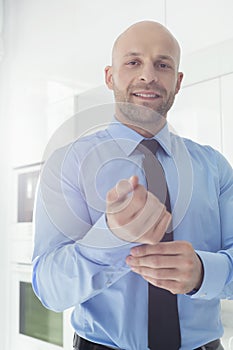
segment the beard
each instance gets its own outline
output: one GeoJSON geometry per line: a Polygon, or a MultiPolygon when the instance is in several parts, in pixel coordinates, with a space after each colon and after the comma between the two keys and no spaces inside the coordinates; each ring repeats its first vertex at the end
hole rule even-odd
{"type": "Polygon", "coordinates": [[[172,92],[168,95],[165,89],[156,85],[148,84],[147,86],[137,85],[134,86],[130,85],[125,93],[119,90],[114,83],[114,95],[118,110],[121,114],[125,120],[135,123],[137,123],[137,125],[144,126],[152,124],[156,124],[158,125],[162,123],[164,126],[164,120],[166,117],[167,113],[173,105],[175,97],[175,92],[172,92]],[[162,97],[160,103],[153,107],[150,102],[145,101],[139,104],[133,102],[132,103],[133,99],[131,91],[135,91],[135,89],[150,90],[154,90],[159,92],[162,97]]]}

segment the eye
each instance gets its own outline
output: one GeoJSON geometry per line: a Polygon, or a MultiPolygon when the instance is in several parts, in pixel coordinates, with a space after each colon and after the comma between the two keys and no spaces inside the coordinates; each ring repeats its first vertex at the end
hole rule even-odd
{"type": "Polygon", "coordinates": [[[139,65],[139,62],[134,60],[127,62],[127,65],[131,66],[135,66],[139,65]]]}
{"type": "Polygon", "coordinates": [[[167,69],[171,68],[170,65],[169,65],[165,63],[162,62],[158,64],[159,68],[163,69],[167,69]]]}

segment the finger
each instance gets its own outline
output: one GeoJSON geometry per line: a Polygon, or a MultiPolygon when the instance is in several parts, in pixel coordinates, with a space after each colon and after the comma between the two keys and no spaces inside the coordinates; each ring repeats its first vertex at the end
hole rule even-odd
{"type": "Polygon", "coordinates": [[[115,187],[117,195],[118,195],[118,199],[120,200],[123,198],[124,198],[137,187],[138,183],[138,178],[137,176],[133,176],[128,179],[124,179],[118,182],[115,187]]]}
{"type": "Polygon", "coordinates": [[[129,181],[131,184],[133,188],[134,189],[135,189],[139,182],[139,180],[138,176],[134,175],[130,177],[129,181]]]}
{"type": "Polygon", "coordinates": [[[164,205],[164,210],[162,211],[160,216],[156,222],[155,223],[154,227],[149,230],[144,236],[145,242],[147,242],[151,245],[158,244],[156,243],[160,242],[164,235],[171,221],[171,214],[167,211],[166,210],[164,205]]]}
{"type": "Polygon", "coordinates": [[[108,203],[111,203],[120,202],[131,192],[135,189],[138,184],[138,178],[137,176],[133,176],[129,179],[123,179],[118,182],[115,187],[110,190],[107,194],[107,198],[106,199],[108,203]]]}
{"type": "Polygon", "coordinates": [[[140,214],[140,213],[143,209],[147,200],[147,191],[144,186],[141,185],[137,185],[132,194],[133,195],[129,197],[127,201],[124,201],[124,205],[119,207],[121,210],[124,209],[124,216],[128,218],[128,222],[132,222],[132,220],[137,217],[136,216],[140,214]]]}
{"type": "Polygon", "coordinates": [[[140,257],[141,256],[156,254],[163,255],[175,255],[182,254],[185,249],[186,251],[186,242],[184,241],[171,241],[169,242],[159,242],[155,244],[151,245],[146,244],[141,246],[133,247],[130,252],[132,256],[140,257]]]}
{"type": "Polygon", "coordinates": [[[128,193],[130,193],[133,189],[131,183],[126,179],[122,179],[117,183],[115,187],[110,190],[107,194],[107,202],[110,204],[114,204],[114,203],[122,201],[122,199],[124,199],[128,193]]]}
{"type": "Polygon", "coordinates": [[[121,180],[110,193],[107,199],[108,201],[110,197],[111,202],[107,202],[106,213],[116,215],[118,214],[122,217],[120,219],[126,224],[131,221],[134,216],[139,212],[144,205],[146,201],[147,196],[147,192],[144,186],[138,184],[138,178],[136,177],[132,177],[132,186],[131,184],[131,180],[121,180]]]}
{"type": "Polygon", "coordinates": [[[144,267],[132,267],[131,270],[136,273],[139,274],[145,278],[147,278],[159,280],[174,280],[178,281],[180,280],[178,277],[177,270],[174,268],[167,268],[162,269],[162,268],[157,269],[143,266],[144,267]]]}
{"type": "Polygon", "coordinates": [[[128,256],[126,259],[126,263],[133,268],[144,268],[142,267],[153,269],[173,269],[180,265],[181,260],[183,259],[179,256],[173,256],[153,255],[146,255],[148,256],[138,257],[128,256]]]}
{"type": "MultiPolygon", "coordinates": [[[[163,216],[166,210],[164,205],[152,194],[146,190],[144,186],[138,184],[132,195],[127,197],[122,203],[114,205],[109,206],[107,209],[107,213],[110,214],[114,213],[114,220],[111,224],[111,228],[118,237],[126,240],[135,242],[140,240],[149,230],[154,229],[154,227],[160,219],[161,216],[163,216]]],[[[141,243],[151,243],[142,239],[141,243]]],[[[159,241],[161,237],[160,235],[159,241]]]]}
{"type": "Polygon", "coordinates": [[[179,282],[172,280],[159,280],[151,278],[145,277],[147,276],[142,276],[146,281],[155,286],[161,288],[165,289],[169,291],[174,294],[183,293],[184,293],[181,288],[179,282]]]}
{"type": "MultiPolygon", "coordinates": [[[[150,230],[154,230],[155,227],[160,220],[163,216],[166,210],[164,205],[151,193],[146,191],[146,200],[138,211],[136,216],[135,214],[132,218],[130,223],[131,231],[135,233],[135,242],[147,243],[151,244],[150,233],[149,235],[150,230]],[[145,238],[147,235],[148,239],[145,238]]],[[[157,242],[161,239],[160,233],[157,242]]]]}

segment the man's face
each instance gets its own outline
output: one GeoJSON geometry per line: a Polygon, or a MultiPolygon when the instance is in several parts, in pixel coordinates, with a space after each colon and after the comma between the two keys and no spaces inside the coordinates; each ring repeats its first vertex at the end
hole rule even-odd
{"type": "Polygon", "coordinates": [[[145,28],[133,29],[121,37],[114,48],[113,57],[113,66],[105,68],[107,86],[114,91],[115,101],[119,103],[117,109],[119,120],[122,116],[129,120],[139,122],[139,121],[152,122],[158,114],[163,117],[166,117],[168,111],[172,106],[176,94],[179,90],[183,74],[178,72],[179,56],[179,50],[174,41],[169,35],[160,28],[153,30],[150,26],[145,28]],[[146,107],[151,112],[145,113],[145,108],[136,107],[138,106],[146,107]]]}

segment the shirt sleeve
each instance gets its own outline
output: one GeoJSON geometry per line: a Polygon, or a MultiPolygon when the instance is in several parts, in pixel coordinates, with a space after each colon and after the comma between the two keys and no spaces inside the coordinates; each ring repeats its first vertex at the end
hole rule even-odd
{"type": "Polygon", "coordinates": [[[123,276],[130,271],[125,261],[126,256],[130,254],[130,249],[133,245],[114,236],[107,226],[104,212],[95,223],[91,222],[88,208],[84,197],[78,185],[77,174],[78,169],[75,157],[70,153],[67,158],[67,150],[63,149],[55,153],[43,169],[37,193],[34,218],[34,236],[33,273],[32,280],[33,288],[36,294],[45,306],[55,311],[62,311],[78,303],[82,303],[109,287],[123,276]]]}
{"type": "Polygon", "coordinates": [[[191,296],[192,298],[211,299],[215,298],[228,299],[233,299],[233,226],[232,222],[233,204],[233,172],[232,168],[225,158],[218,152],[216,152],[217,162],[219,177],[219,212],[221,224],[221,233],[222,249],[216,253],[212,252],[200,251],[201,250],[196,251],[203,263],[204,275],[203,282],[199,290],[191,296]]]}

